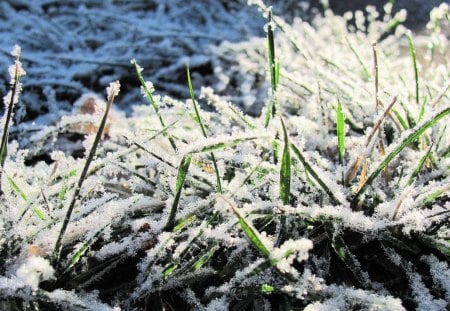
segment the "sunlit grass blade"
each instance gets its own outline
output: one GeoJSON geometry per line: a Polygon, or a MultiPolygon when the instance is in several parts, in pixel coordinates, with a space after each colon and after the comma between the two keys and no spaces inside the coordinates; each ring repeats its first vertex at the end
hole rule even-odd
{"type": "Polygon", "coordinates": [[[97,148],[102,136],[107,121],[108,115],[112,105],[115,98],[118,94],[120,90],[120,85],[119,81],[115,81],[110,84],[109,88],[107,88],[107,104],[92,146],[86,159],[86,161],[81,174],[79,178],[73,194],[64,219],[53,251],[52,258],[55,266],[58,266],[63,245],[63,239],[69,223],[76,202],[79,197],[82,185],[85,180],[87,176],[90,165],[93,160],[96,153],[97,148]]]}
{"type": "Polygon", "coordinates": [[[178,264],[169,264],[169,266],[164,269],[163,272],[163,276],[166,278],[173,274],[176,269],[178,268],[178,264]]]}
{"type": "Polygon", "coordinates": [[[233,205],[229,200],[222,196],[219,197],[226,202],[230,207],[238,219],[240,225],[245,234],[251,243],[260,253],[264,258],[270,258],[270,252],[269,247],[266,246],[262,240],[258,231],[252,224],[247,221],[238,208],[233,205]]]}
{"type": "MultiPolygon", "coordinates": [[[[204,137],[207,138],[207,135],[206,130],[201,117],[200,114],[199,109],[196,102],[190,74],[189,67],[187,67],[187,77],[189,90],[192,102],[193,107],[195,112],[196,118],[197,119],[204,137]]],[[[222,187],[220,178],[220,174],[214,154],[211,151],[210,155],[213,163],[216,176],[217,190],[220,194],[222,191],[222,187]]]]}
{"type": "Polygon", "coordinates": [[[326,184],[319,176],[317,173],[307,161],[301,152],[295,145],[295,144],[291,143],[290,145],[292,149],[292,150],[303,165],[305,168],[309,173],[317,182],[334,203],[340,204],[341,203],[336,197],[334,194],[326,184]]]}
{"type": "Polygon", "coordinates": [[[273,286],[266,284],[260,286],[260,290],[262,293],[269,294],[274,292],[275,290],[275,288],[273,286]]]}
{"type": "Polygon", "coordinates": [[[393,112],[397,119],[400,123],[404,130],[410,129],[409,128],[409,124],[408,123],[401,115],[396,109],[393,109],[393,112]]]}
{"type": "Polygon", "coordinates": [[[247,119],[241,111],[230,103],[228,106],[231,111],[236,115],[238,119],[242,121],[247,127],[251,129],[255,129],[256,127],[252,122],[247,119]]]}
{"type": "Polygon", "coordinates": [[[420,208],[433,202],[442,195],[444,194],[448,194],[448,193],[450,190],[450,184],[449,186],[448,184],[443,186],[433,190],[433,191],[425,196],[419,203],[417,207],[420,208]]]}
{"type": "Polygon", "coordinates": [[[283,130],[284,144],[282,159],[280,174],[280,198],[284,205],[288,205],[290,201],[290,194],[291,172],[291,162],[290,149],[289,144],[290,144],[288,135],[286,127],[282,117],[280,117],[281,122],[283,130]]]}
{"type": "Polygon", "coordinates": [[[427,159],[430,155],[431,149],[432,151],[433,144],[431,144],[424,156],[421,158],[417,166],[414,171],[410,177],[408,181],[408,185],[411,185],[417,177],[421,171],[427,159]]]}
{"type": "Polygon", "coordinates": [[[14,181],[13,179],[8,176],[7,175],[7,180],[11,187],[25,202],[29,203],[28,197],[19,187],[14,181]]]}
{"type": "Polygon", "coordinates": [[[169,213],[168,219],[164,228],[165,231],[172,231],[175,225],[175,219],[176,215],[181,194],[185,180],[186,176],[188,172],[192,157],[192,154],[188,154],[183,157],[179,166],[178,171],[176,182],[176,192],[174,200],[171,209],[169,213]]]}
{"type": "MultiPolygon", "coordinates": [[[[344,115],[342,110],[342,106],[340,100],[338,100],[337,111],[337,132],[338,144],[339,162],[342,167],[344,164],[345,141],[344,139],[345,135],[344,126],[345,126],[344,119],[344,115]]],[[[344,176],[341,177],[344,178],[344,176]]]]}
{"type": "MultiPolygon", "coordinates": [[[[133,64],[137,76],[145,94],[148,100],[152,106],[158,118],[160,123],[163,128],[166,128],[165,122],[160,112],[159,113],[159,108],[153,96],[153,92],[149,87],[144,79],[142,75],[143,68],[141,67],[137,64],[136,60],[133,59],[131,62],[133,64]]],[[[168,137],[170,144],[174,151],[178,150],[177,149],[175,142],[173,138],[169,133],[168,137]]]]}
{"type": "MultiPolygon", "coordinates": [[[[22,189],[17,185],[13,179],[5,174],[7,179],[8,183],[13,191],[29,205],[29,207],[38,218],[42,220],[45,220],[46,218],[43,212],[30,201],[28,197],[22,189]]],[[[19,219],[22,219],[28,209],[28,207],[21,215],[19,219]]]]}
{"type": "Polygon", "coordinates": [[[435,116],[418,128],[403,140],[399,144],[395,149],[390,152],[378,166],[370,175],[367,179],[365,183],[361,188],[355,195],[352,201],[352,207],[356,207],[358,203],[359,198],[367,189],[375,179],[385,168],[405,147],[414,142],[428,129],[450,113],[450,108],[446,108],[435,115],[435,116]]]}
{"type": "Polygon", "coordinates": [[[410,33],[407,33],[408,45],[410,55],[412,60],[414,72],[415,80],[415,96],[416,104],[419,105],[419,80],[417,62],[416,56],[416,52],[413,44],[412,37],[410,33]]]}

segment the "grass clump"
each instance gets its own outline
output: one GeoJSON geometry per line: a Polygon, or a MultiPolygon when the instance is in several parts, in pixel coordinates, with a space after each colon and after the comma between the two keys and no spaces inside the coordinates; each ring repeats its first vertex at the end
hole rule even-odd
{"type": "MultiPolygon", "coordinates": [[[[220,111],[201,110],[195,97],[189,69],[187,79],[190,98],[184,101],[158,96],[142,76],[142,69],[133,61],[136,74],[150,105],[137,106],[131,116],[111,120],[112,104],[118,92],[118,82],[112,84],[106,103],[96,102],[104,113],[96,119],[97,129],[85,138],[86,157],[78,158],[56,151],[51,154],[51,164],[36,160],[30,165],[28,152],[7,141],[9,124],[4,122],[4,136],[0,222],[0,307],[7,310],[36,309],[150,310],[177,309],[206,310],[276,308],[313,310],[325,308],[398,310],[419,308],[445,309],[450,294],[448,280],[441,276],[449,273],[449,198],[448,105],[448,66],[429,64],[432,74],[423,69],[418,83],[418,57],[414,54],[414,70],[398,70],[411,63],[411,57],[400,55],[398,40],[406,40],[402,31],[386,36],[386,28],[402,16],[388,16],[384,23],[373,19],[368,25],[357,16],[353,31],[345,19],[325,12],[326,18],[317,18],[315,28],[296,20],[289,26],[260,1],[252,1],[268,16],[268,38],[246,44],[223,43],[217,50],[219,58],[233,51],[242,71],[252,75],[253,62],[263,67],[269,58],[268,83],[270,91],[266,112],[259,117],[247,116],[209,89],[203,88],[200,96],[220,111]],[[369,74],[366,64],[374,62],[374,74],[369,74]],[[284,58],[282,68],[275,56],[284,58]]],[[[48,129],[43,129],[42,137],[48,137],[48,129]]],[[[93,122],[91,117],[79,122],[93,122]]]]}

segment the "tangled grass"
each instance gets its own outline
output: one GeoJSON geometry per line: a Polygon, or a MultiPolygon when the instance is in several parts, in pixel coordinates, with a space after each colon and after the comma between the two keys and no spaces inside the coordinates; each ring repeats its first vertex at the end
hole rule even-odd
{"type": "Polygon", "coordinates": [[[267,38],[240,43],[224,43],[216,48],[215,69],[225,89],[234,88],[254,99],[268,85],[267,101],[260,117],[244,115],[237,106],[205,87],[197,95],[188,68],[185,86],[191,97],[184,101],[159,96],[150,82],[145,81],[146,72],[135,59],[131,64],[148,105],[136,106],[130,118],[110,109],[116,99],[120,101],[119,82],[110,83],[105,101],[93,95],[82,98],[77,116],[67,116],[27,138],[34,146],[28,150],[20,149],[17,142],[8,140],[14,108],[19,99],[23,71],[18,47],[12,52],[16,62],[10,69],[11,91],[5,98],[6,109],[2,121],[1,161],[0,256],[0,307],[7,310],[38,309],[147,310],[250,310],[254,309],[319,310],[339,309],[370,310],[444,310],[450,298],[449,175],[449,64],[436,61],[447,58],[447,42],[440,32],[449,25],[448,7],[444,5],[432,12],[429,54],[422,61],[416,51],[414,37],[400,26],[404,12],[391,16],[388,3],[383,21],[379,21],[375,10],[338,17],[328,11],[311,26],[297,19],[289,26],[260,1],[251,1],[267,18],[267,38]],[[75,132],[86,134],[83,157],[73,157],[69,150],[51,152],[51,161],[28,160],[55,147],[53,143],[75,132]],[[204,110],[197,100],[208,103],[212,109],[204,110]]]}

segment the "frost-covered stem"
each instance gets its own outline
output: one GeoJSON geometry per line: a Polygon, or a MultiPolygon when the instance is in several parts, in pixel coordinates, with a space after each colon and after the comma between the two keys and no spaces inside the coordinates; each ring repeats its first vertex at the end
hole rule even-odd
{"type": "Polygon", "coordinates": [[[378,175],[385,169],[392,159],[398,155],[404,148],[413,142],[420,138],[421,135],[429,128],[435,124],[450,113],[450,108],[446,108],[438,113],[428,121],[424,123],[408,136],[395,148],[387,155],[373,172],[367,179],[363,185],[353,198],[351,205],[352,209],[355,209],[358,203],[361,196],[367,189],[378,175]]]}
{"type": "Polygon", "coordinates": [[[375,86],[374,94],[375,104],[376,110],[380,105],[380,103],[378,95],[379,91],[379,83],[378,64],[378,59],[377,54],[376,43],[373,43],[372,46],[373,55],[374,75],[374,88],[375,86]]]}
{"type": "Polygon", "coordinates": [[[20,88],[19,84],[21,76],[25,74],[21,66],[20,59],[20,48],[17,46],[15,46],[11,54],[16,57],[14,68],[14,73],[11,78],[12,78],[12,87],[10,95],[10,99],[8,104],[5,118],[3,131],[0,146],[0,195],[2,192],[1,178],[3,169],[7,154],[7,146],[9,134],[9,129],[10,125],[15,104],[18,99],[18,93],[20,92],[20,88]]]}
{"type": "MultiPolygon", "coordinates": [[[[159,111],[159,108],[153,96],[152,91],[147,85],[147,84],[143,77],[141,71],[142,73],[143,68],[138,65],[136,61],[134,59],[130,62],[134,65],[136,74],[140,82],[143,89],[145,95],[151,104],[157,116],[160,123],[163,128],[166,128],[166,126],[163,118],[159,111]]],[[[167,133],[169,142],[173,150],[176,151],[177,149],[175,142],[173,138],[169,133],[168,135],[167,133]]]]}
{"type": "Polygon", "coordinates": [[[118,94],[120,89],[120,85],[119,80],[111,83],[108,89],[108,100],[104,114],[100,124],[92,146],[77,184],[64,219],[60,232],[58,236],[52,256],[53,261],[56,267],[59,263],[62,247],[62,243],[64,235],[66,231],[75,205],[75,203],[79,196],[82,185],[87,176],[88,171],[91,163],[95,155],[98,144],[101,138],[106,124],[109,111],[115,98],[118,94]]]}
{"type": "MultiPolygon", "coordinates": [[[[188,86],[190,94],[193,107],[204,138],[208,138],[206,130],[202,120],[200,114],[195,98],[195,95],[193,89],[190,73],[189,66],[187,66],[187,74],[188,86]]],[[[222,194],[222,187],[220,179],[220,174],[214,153],[212,151],[210,154],[213,164],[216,176],[217,185],[217,191],[222,194]]]]}
{"type": "Polygon", "coordinates": [[[414,72],[415,82],[415,96],[416,104],[419,105],[419,84],[418,69],[417,65],[416,54],[412,39],[412,37],[410,33],[407,33],[408,44],[409,50],[412,60],[414,72]]]}

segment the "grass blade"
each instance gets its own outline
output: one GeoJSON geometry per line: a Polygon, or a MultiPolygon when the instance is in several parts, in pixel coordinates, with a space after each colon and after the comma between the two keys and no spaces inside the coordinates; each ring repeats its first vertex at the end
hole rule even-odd
{"type": "Polygon", "coordinates": [[[450,108],[446,108],[435,115],[435,116],[418,128],[401,142],[390,154],[386,156],[384,160],[380,163],[373,173],[369,176],[364,184],[355,195],[353,199],[351,205],[353,209],[357,206],[359,198],[367,189],[374,180],[385,168],[404,148],[415,141],[428,129],[450,113],[450,108]]]}
{"type": "Polygon", "coordinates": [[[11,187],[25,202],[29,203],[28,197],[27,196],[18,186],[14,181],[13,179],[8,176],[7,175],[7,180],[11,187]]]}
{"type": "Polygon", "coordinates": [[[393,108],[393,112],[398,120],[402,126],[404,130],[405,130],[409,129],[409,125],[408,123],[395,108],[394,110],[393,108]]]}
{"type": "MultiPolygon", "coordinates": [[[[193,89],[191,79],[189,67],[187,67],[187,77],[189,90],[196,117],[201,128],[202,133],[205,138],[207,138],[207,135],[206,130],[204,125],[195,99],[195,95],[193,89]]],[[[222,193],[222,187],[220,179],[220,173],[218,169],[217,163],[215,158],[214,153],[211,152],[210,155],[213,163],[216,176],[217,188],[218,193],[222,193]]]]}
{"type": "MultiPolygon", "coordinates": [[[[389,112],[397,100],[397,96],[395,96],[392,101],[381,116],[375,123],[373,128],[367,138],[365,144],[365,148],[369,147],[372,140],[375,135],[379,129],[383,121],[389,114],[389,112]]],[[[365,156],[361,155],[354,161],[350,167],[345,175],[344,184],[348,186],[353,179],[355,175],[361,164],[365,163],[367,165],[365,156]]],[[[382,144],[382,140],[380,138],[380,145],[382,144]]],[[[358,188],[362,186],[361,183],[358,188]]]]}
{"type": "Polygon", "coordinates": [[[306,160],[299,149],[294,145],[296,144],[291,143],[290,145],[293,151],[305,168],[314,179],[318,182],[321,187],[334,203],[338,204],[342,204],[341,203],[326,184],[319,176],[315,170],[312,167],[306,160]]]}
{"type": "Polygon", "coordinates": [[[247,126],[251,129],[255,129],[257,127],[250,121],[249,121],[239,109],[230,103],[229,104],[229,108],[237,117],[240,120],[247,126]]]}
{"type": "MultiPolygon", "coordinates": [[[[142,87],[145,94],[148,100],[152,106],[158,118],[160,123],[163,128],[166,128],[166,126],[163,118],[159,111],[159,108],[153,96],[152,91],[144,79],[142,75],[142,72],[143,68],[138,65],[135,59],[134,58],[131,62],[134,66],[136,74],[142,87]]],[[[168,137],[170,144],[174,151],[176,151],[177,150],[176,145],[173,138],[168,133],[168,137]]]]}
{"type": "Polygon", "coordinates": [[[237,207],[236,207],[228,200],[224,196],[220,196],[231,208],[233,212],[237,217],[240,225],[242,229],[250,241],[253,246],[259,251],[264,258],[270,258],[270,252],[269,247],[266,246],[262,240],[260,234],[257,230],[251,223],[247,222],[245,218],[237,207]]]}
{"type": "Polygon", "coordinates": [[[265,127],[267,128],[269,124],[271,118],[274,118],[277,108],[277,100],[276,98],[277,84],[279,80],[279,65],[277,65],[275,58],[275,49],[273,29],[272,11],[269,8],[268,13],[267,33],[268,55],[269,69],[271,80],[271,87],[272,95],[269,102],[269,106],[266,111],[265,120],[265,127]]]}
{"type": "Polygon", "coordinates": [[[167,222],[164,228],[165,231],[172,231],[175,225],[175,219],[182,190],[185,179],[188,172],[192,157],[192,154],[188,154],[183,157],[179,166],[178,171],[176,183],[176,194],[168,218],[167,222]]]}
{"type": "Polygon", "coordinates": [[[109,112],[115,97],[117,96],[120,90],[120,84],[118,80],[109,84],[111,85],[107,89],[107,104],[100,124],[93,143],[87,158],[82,172],[80,176],[73,195],[62,224],[60,232],[58,236],[52,256],[54,262],[54,266],[58,266],[62,249],[62,244],[64,235],[66,231],[75,205],[75,203],[79,196],[82,185],[87,176],[88,171],[91,163],[94,157],[100,140],[101,140],[102,134],[106,125],[108,114],[109,112]]]}
{"type": "MultiPolygon", "coordinates": [[[[28,197],[22,190],[14,181],[14,180],[5,174],[8,182],[10,186],[14,191],[19,196],[28,204],[29,204],[30,208],[37,217],[42,220],[45,220],[46,218],[44,214],[38,207],[34,206],[32,202],[31,203],[28,197]]],[[[22,219],[28,209],[28,206],[27,208],[21,215],[19,219],[22,219]]]]}
{"type": "Polygon", "coordinates": [[[209,152],[214,150],[223,149],[227,147],[230,147],[235,146],[242,142],[253,140],[261,138],[264,138],[264,136],[250,136],[246,137],[236,138],[229,137],[231,138],[227,140],[222,142],[212,142],[212,143],[191,151],[191,153],[198,153],[209,152]]]}
{"type": "Polygon", "coordinates": [[[284,205],[288,205],[290,201],[290,194],[291,172],[291,160],[289,144],[289,140],[287,130],[282,117],[280,117],[281,122],[283,130],[284,138],[284,145],[282,159],[280,174],[280,198],[284,205]]]}
{"type": "Polygon", "coordinates": [[[82,246],[70,259],[68,265],[64,271],[63,274],[68,272],[81,258],[86,252],[92,244],[96,241],[97,237],[101,234],[106,227],[104,227],[95,233],[89,240],[85,242],[82,246]]]}
{"type": "Polygon", "coordinates": [[[58,193],[58,202],[59,200],[58,207],[60,209],[64,208],[63,207],[64,202],[66,198],[66,194],[68,189],[68,182],[70,178],[76,176],[77,172],[78,171],[74,170],[70,172],[69,173],[69,174],[63,177],[63,184],[59,192],[58,193]]]}
{"type": "Polygon", "coordinates": [[[338,100],[337,111],[337,135],[338,141],[339,161],[340,165],[343,166],[344,164],[343,160],[344,158],[345,146],[344,135],[345,137],[344,124],[345,126],[344,119],[344,115],[342,110],[342,106],[340,100],[338,100]]]}
{"type": "Polygon", "coordinates": [[[362,76],[363,80],[368,81],[370,80],[371,75],[368,68],[367,67],[359,54],[348,39],[347,35],[346,37],[345,35],[345,40],[350,49],[357,59],[362,69],[362,76]]]}
{"type": "MultiPolygon", "coordinates": [[[[17,46],[15,46],[11,54],[15,56],[14,73],[11,77],[11,90],[5,98],[6,102],[9,95],[9,100],[4,117],[4,126],[1,140],[0,145],[0,167],[3,169],[7,154],[7,148],[9,133],[9,129],[12,118],[15,105],[18,101],[18,96],[21,90],[20,79],[25,73],[22,67],[20,60],[20,48],[17,46]]],[[[2,170],[0,170],[0,194],[1,192],[1,180],[2,170]]]]}
{"type": "Polygon", "coordinates": [[[201,268],[208,260],[212,258],[216,251],[220,248],[217,241],[214,241],[214,242],[210,248],[208,250],[207,248],[207,253],[202,255],[192,266],[193,270],[195,271],[201,268]]]}
{"type": "Polygon", "coordinates": [[[418,69],[417,65],[416,54],[411,35],[409,32],[407,35],[409,51],[412,59],[414,71],[415,79],[415,94],[416,104],[419,105],[419,82],[418,69]]]}
{"type": "Polygon", "coordinates": [[[421,158],[418,164],[413,173],[410,177],[408,181],[408,185],[411,185],[419,174],[423,167],[427,159],[430,155],[431,149],[432,151],[433,144],[431,144],[424,156],[421,158]]]}

